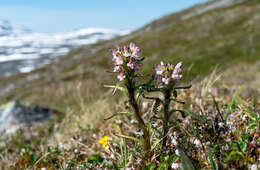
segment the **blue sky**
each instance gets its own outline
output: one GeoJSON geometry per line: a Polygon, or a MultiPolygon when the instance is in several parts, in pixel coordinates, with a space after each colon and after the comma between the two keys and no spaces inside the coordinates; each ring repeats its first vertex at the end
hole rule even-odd
{"type": "Polygon", "coordinates": [[[5,19],[10,21],[15,24],[25,26],[36,32],[50,33],[71,31],[77,29],[88,27],[97,27],[117,29],[129,29],[134,30],[152,21],[153,20],[170,13],[178,11],[198,3],[206,2],[208,0],[0,0],[0,19],[5,19]]]}

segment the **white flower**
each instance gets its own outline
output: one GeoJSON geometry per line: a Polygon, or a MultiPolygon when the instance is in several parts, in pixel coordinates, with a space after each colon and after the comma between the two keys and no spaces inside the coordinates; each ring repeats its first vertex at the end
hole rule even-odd
{"type": "Polygon", "coordinates": [[[113,159],[115,159],[115,155],[113,154],[112,153],[110,157],[113,159]]]}
{"type": "Polygon", "coordinates": [[[64,144],[60,142],[58,144],[58,148],[61,149],[65,148],[64,147],[64,144]]]}
{"type": "Polygon", "coordinates": [[[176,148],[175,153],[177,156],[180,156],[179,150],[177,149],[176,148]]]}
{"type": "Polygon", "coordinates": [[[196,140],[195,138],[194,143],[196,146],[197,147],[201,147],[202,146],[201,142],[197,139],[196,140]]]}
{"type": "Polygon", "coordinates": [[[41,168],[41,170],[46,170],[46,168],[41,168]]]}
{"type": "Polygon", "coordinates": [[[258,170],[258,168],[256,164],[254,164],[250,166],[250,170],[258,170]]]}
{"type": "Polygon", "coordinates": [[[21,153],[25,153],[26,152],[25,148],[22,148],[21,151],[21,153]]]}
{"type": "Polygon", "coordinates": [[[224,123],[222,122],[218,123],[218,124],[220,128],[224,127],[224,123]]]}
{"type": "Polygon", "coordinates": [[[180,163],[173,162],[171,167],[172,169],[176,169],[180,168],[180,163]]]}
{"type": "Polygon", "coordinates": [[[172,136],[171,143],[174,144],[176,146],[178,144],[175,138],[173,137],[172,136]]]}

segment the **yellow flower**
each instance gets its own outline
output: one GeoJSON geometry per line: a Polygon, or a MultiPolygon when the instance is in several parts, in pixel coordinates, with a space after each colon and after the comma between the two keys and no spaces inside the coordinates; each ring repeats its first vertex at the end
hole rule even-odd
{"type": "Polygon", "coordinates": [[[103,137],[103,138],[99,140],[99,143],[105,148],[107,145],[108,141],[108,137],[106,136],[103,137]]]}
{"type": "Polygon", "coordinates": [[[122,131],[118,125],[115,125],[115,128],[120,132],[118,133],[122,134],[122,131]]]}

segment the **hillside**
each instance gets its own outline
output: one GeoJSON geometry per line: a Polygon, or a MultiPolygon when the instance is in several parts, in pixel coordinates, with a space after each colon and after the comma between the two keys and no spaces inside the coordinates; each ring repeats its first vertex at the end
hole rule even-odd
{"type": "MultiPolygon", "coordinates": [[[[123,108],[119,105],[123,103],[119,95],[111,96],[111,91],[104,88],[103,85],[114,83],[116,78],[113,74],[106,72],[112,69],[111,61],[112,57],[108,51],[116,45],[124,45],[134,41],[143,50],[141,56],[145,57],[143,72],[150,75],[152,66],[160,61],[175,63],[183,61],[184,71],[183,84],[194,84],[192,90],[184,93],[182,99],[189,100],[190,108],[193,108],[192,103],[198,103],[204,107],[207,112],[212,113],[212,107],[210,106],[211,98],[205,94],[211,91],[224,109],[231,98],[234,90],[245,84],[244,91],[240,93],[244,98],[251,97],[256,99],[254,106],[258,104],[260,89],[260,72],[259,68],[260,56],[260,4],[258,0],[238,1],[229,0],[217,1],[218,0],[195,6],[180,12],[168,15],[151,23],[128,35],[71,50],[68,54],[53,62],[43,67],[29,73],[0,78],[0,103],[5,103],[11,100],[16,99],[55,109],[65,113],[61,119],[44,126],[44,128],[39,127],[28,129],[30,136],[24,132],[15,136],[19,142],[9,138],[10,147],[20,146],[14,153],[19,153],[24,146],[31,145],[29,150],[39,152],[38,159],[44,154],[43,148],[48,145],[60,148],[60,143],[65,151],[63,157],[56,156],[52,161],[66,162],[68,160],[75,162],[82,158],[77,156],[75,148],[84,150],[83,159],[85,159],[84,155],[94,154],[98,147],[97,140],[114,129],[113,125],[103,122],[103,118],[123,108]],[[213,88],[212,83],[221,74],[223,75],[213,88]],[[32,135],[35,130],[39,135],[32,135]],[[31,139],[29,143],[27,138],[31,139]]],[[[33,154],[15,160],[17,164],[22,164],[32,160],[33,154]]],[[[12,160],[12,156],[7,154],[6,160],[12,160]]],[[[194,106],[194,110],[199,112],[199,108],[194,106]]],[[[247,102],[251,104],[251,100],[247,102]]]]}

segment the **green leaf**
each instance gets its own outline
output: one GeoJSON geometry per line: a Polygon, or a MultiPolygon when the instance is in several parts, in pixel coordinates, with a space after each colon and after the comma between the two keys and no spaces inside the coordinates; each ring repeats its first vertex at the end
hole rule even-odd
{"type": "Polygon", "coordinates": [[[247,105],[248,104],[244,104],[246,103],[239,97],[237,97],[238,102],[246,108],[247,112],[246,113],[250,114],[248,115],[251,119],[256,120],[257,120],[257,115],[250,109],[249,108],[247,105]]]}
{"type": "Polygon", "coordinates": [[[138,100],[141,95],[142,93],[143,95],[144,90],[142,86],[140,86],[139,88],[138,86],[138,91],[135,97],[136,97],[136,100],[138,100]]]}
{"type": "Polygon", "coordinates": [[[122,134],[116,136],[123,137],[124,138],[133,140],[140,143],[144,143],[139,139],[131,136],[121,135],[122,134]]]}
{"type": "Polygon", "coordinates": [[[179,157],[175,155],[174,155],[170,157],[169,162],[171,164],[177,161],[178,159],[179,161],[179,157]]]}
{"type": "Polygon", "coordinates": [[[178,151],[179,151],[181,162],[181,170],[195,170],[194,166],[193,166],[192,162],[188,157],[188,155],[187,157],[185,153],[178,145],[177,147],[178,151]]]}
{"type": "Polygon", "coordinates": [[[247,150],[247,143],[245,142],[239,142],[239,146],[242,152],[246,152],[247,150]]]}
{"type": "Polygon", "coordinates": [[[168,168],[168,164],[164,162],[163,162],[159,164],[158,169],[159,170],[167,170],[168,168]]]}
{"type": "Polygon", "coordinates": [[[216,165],[214,161],[212,153],[209,147],[207,145],[207,149],[209,156],[211,168],[212,170],[216,170],[216,165]]]}
{"type": "Polygon", "coordinates": [[[224,119],[221,113],[219,108],[218,103],[215,99],[215,98],[212,94],[213,100],[213,101],[217,110],[217,112],[219,115],[222,121],[224,121],[224,119]]]}
{"type": "Polygon", "coordinates": [[[151,151],[155,149],[158,144],[164,139],[162,138],[158,139],[153,143],[153,144],[151,148],[151,151]]]}
{"type": "Polygon", "coordinates": [[[199,115],[193,112],[186,110],[184,110],[184,113],[189,114],[194,118],[202,122],[202,123],[206,123],[206,119],[204,115],[199,115]]]}
{"type": "Polygon", "coordinates": [[[148,170],[155,170],[156,166],[156,164],[154,163],[152,163],[148,165],[148,170]]]}
{"type": "Polygon", "coordinates": [[[235,103],[235,101],[238,96],[241,92],[244,87],[242,85],[235,93],[233,96],[231,101],[228,105],[225,115],[225,123],[227,121],[228,115],[230,112],[232,108],[232,107],[235,103]]]}
{"type": "Polygon", "coordinates": [[[253,129],[257,127],[258,123],[254,122],[256,123],[252,123],[249,125],[249,129],[253,129]]]}
{"type": "Polygon", "coordinates": [[[88,159],[88,163],[90,163],[94,165],[94,166],[98,165],[103,162],[104,159],[99,155],[97,154],[93,155],[91,155],[88,159]]]}
{"type": "Polygon", "coordinates": [[[128,95],[128,90],[124,87],[122,87],[117,84],[118,85],[104,85],[104,87],[109,88],[114,88],[114,90],[112,94],[114,95],[117,89],[118,90],[119,90],[123,92],[127,95],[128,95]]]}
{"type": "Polygon", "coordinates": [[[161,154],[160,159],[161,162],[168,162],[169,158],[170,158],[168,154],[164,153],[165,154],[161,154]]]}
{"type": "Polygon", "coordinates": [[[151,136],[152,130],[152,122],[149,122],[148,126],[148,130],[149,136],[151,136]]]}

